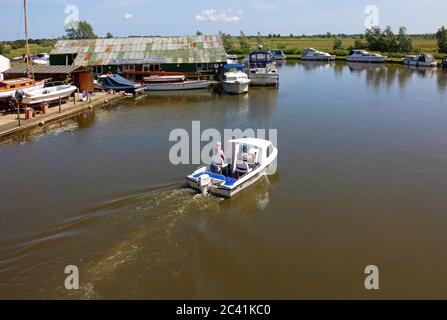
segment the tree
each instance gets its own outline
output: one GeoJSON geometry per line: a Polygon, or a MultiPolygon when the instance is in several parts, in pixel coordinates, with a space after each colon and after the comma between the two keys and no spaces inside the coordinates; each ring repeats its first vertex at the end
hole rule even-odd
{"type": "Polygon", "coordinates": [[[382,35],[383,41],[382,47],[382,51],[391,52],[396,52],[399,50],[396,36],[393,32],[390,26],[387,26],[382,35]]]}
{"type": "Polygon", "coordinates": [[[355,49],[367,49],[368,45],[367,43],[360,38],[357,38],[355,41],[354,45],[355,49]]]}
{"type": "Polygon", "coordinates": [[[344,49],[342,40],[340,39],[342,38],[336,37],[334,40],[333,50],[342,50],[344,49]]]}
{"type": "Polygon", "coordinates": [[[247,40],[245,35],[243,31],[241,29],[240,34],[240,48],[244,50],[249,50],[250,46],[248,40],[247,40]]]}
{"type": "Polygon", "coordinates": [[[447,29],[443,26],[437,31],[436,36],[437,41],[438,45],[438,48],[440,53],[447,53],[447,29]]]}
{"type": "Polygon", "coordinates": [[[221,31],[219,33],[220,37],[221,36],[226,53],[227,52],[229,52],[233,50],[233,44],[231,40],[231,36],[230,34],[226,34],[221,31]]]}
{"type": "Polygon", "coordinates": [[[93,39],[97,38],[90,23],[86,21],[80,21],[76,24],[72,23],[66,26],[65,30],[69,39],[93,39]]]}
{"type": "Polygon", "coordinates": [[[106,34],[106,38],[113,38],[113,34],[109,32],[106,34]]]}
{"type": "Polygon", "coordinates": [[[0,43],[0,55],[3,55],[5,52],[5,46],[4,45],[0,43]]]}
{"type": "Polygon", "coordinates": [[[196,33],[197,37],[198,36],[204,35],[203,34],[201,31],[197,30],[196,33]]]}
{"type": "Polygon", "coordinates": [[[366,30],[365,34],[365,38],[368,44],[368,49],[374,51],[382,51],[383,49],[383,42],[384,44],[382,33],[379,27],[373,27],[371,28],[366,30]]]}
{"type": "Polygon", "coordinates": [[[402,26],[399,29],[399,34],[398,32],[397,39],[398,51],[401,52],[407,53],[413,50],[413,47],[412,40],[406,33],[406,28],[402,26]]]}

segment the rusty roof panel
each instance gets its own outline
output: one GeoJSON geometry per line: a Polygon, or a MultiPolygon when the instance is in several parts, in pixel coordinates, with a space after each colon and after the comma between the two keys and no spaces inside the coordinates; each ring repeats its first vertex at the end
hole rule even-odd
{"type": "Polygon", "coordinates": [[[226,53],[220,36],[201,36],[148,37],[128,38],[94,39],[82,40],[59,40],[51,52],[52,55],[63,54],[78,54],[74,62],[77,65],[98,65],[119,64],[121,60],[131,64],[133,60],[138,61],[154,59],[166,63],[185,63],[226,62],[226,53]]]}

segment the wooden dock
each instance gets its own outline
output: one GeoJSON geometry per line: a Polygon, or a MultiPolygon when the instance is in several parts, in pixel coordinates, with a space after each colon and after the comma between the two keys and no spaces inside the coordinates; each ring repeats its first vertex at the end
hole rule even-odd
{"type": "Polygon", "coordinates": [[[39,126],[68,118],[80,113],[86,110],[101,107],[109,104],[110,102],[115,101],[124,97],[123,93],[96,92],[95,95],[90,95],[88,101],[82,102],[80,100],[81,94],[75,94],[75,99],[71,98],[68,102],[63,104],[54,106],[49,109],[48,113],[43,114],[39,114],[31,119],[25,119],[25,114],[21,113],[20,116],[20,127],[18,124],[17,114],[12,114],[0,115],[0,142],[15,135],[22,133],[39,126]]]}

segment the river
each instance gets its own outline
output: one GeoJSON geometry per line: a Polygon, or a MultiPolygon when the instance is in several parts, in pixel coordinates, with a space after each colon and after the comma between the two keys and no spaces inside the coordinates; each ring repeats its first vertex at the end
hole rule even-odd
{"type": "Polygon", "coordinates": [[[280,66],[280,88],[252,88],[246,96],[232,96],[204,91],[169,94],[150,94],[136,99],[127,98],[107,108],[88,112],[0,144],[1,176],[0,209],[0,298],[114,299],[281,298],[289,299],[356,298],[447,298],[447,257],[445,253],[447,214],[447,70],[418,69],[394,65],[358,65],[290,62],[280,66]],[[269,176],[234,198],[226,200],[215,197],[202,197],[186,187],[184,178],[196,165],[172,165],[169,160],[170,132],[177,127],[191,131],[192,121],[200,120],[201,129],[276,129],[279,154],[276,175],[269,176]],[[364,287],[366,265],[377,265],[380,271],[380,291],[367,291],[364,287]],[[66,265],[75,265],[79,269],[80,289],[68,291],[64,286],[66,265]]]}

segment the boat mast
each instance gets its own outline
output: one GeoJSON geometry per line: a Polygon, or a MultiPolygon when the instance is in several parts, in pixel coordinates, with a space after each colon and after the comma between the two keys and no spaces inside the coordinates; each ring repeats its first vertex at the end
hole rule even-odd
{"type": "Polygon", "coordinates": [[[34,77],[32,63],[32,61],[29,48],[28,37],[28,28],[27,13],[27,9],[26,0],[24,0],[24,15],[25,33],[25,37],[26,57],[26,63],[27,77],[33,79],[34,77]]]}

